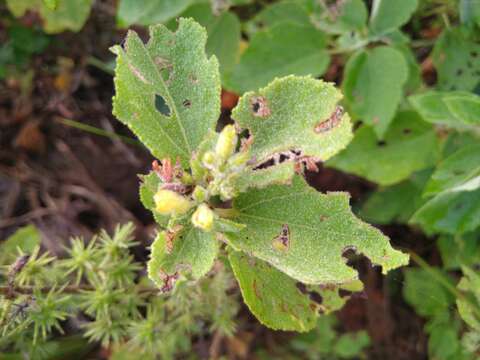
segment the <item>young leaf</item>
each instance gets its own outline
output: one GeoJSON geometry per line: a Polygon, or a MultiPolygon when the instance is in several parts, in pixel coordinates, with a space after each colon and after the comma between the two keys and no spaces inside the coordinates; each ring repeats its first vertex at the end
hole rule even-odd
{"type": "Polygon", "coordinates": [[[387,238],[378,230],[362,222],[353,215],[349,206],[349,196],[345,193],[322,194],[309,187],[302,178],[295,176],[291,186],[275,185],[259,190],[253,189],[239,196],[233,203],[237,214],[234,220],[246,225],[246,229],[234,234],[228,234],[227,240],[236,250],[240,250],[266,261],[281,271],[293,278],[307,284],[345,283],[356,279],[357,272],[345,264],[345,260],[342,256],[343,252],[352,248],[368,257],[375,264],[382,266],[383,273],[407,263],[409,256],[391,248],[387,238]]]}
{"type": "Polygon", "coordinates": [[[300,331],[302,332],[307,331],[315,327],[318,309],[318,304],[312,301],[297,288],[295,280],[284,274],[265,262],[258,259],[252,258],[243,252],[229,251],[229,260],[236,278],[238,280],[243,297],[251,312],[265,325],[276,330],[300,331]]]}
{"type": "Polygon", "coordinates": [[[191,4],[196,0],[144,0],[140,2],[137,0],[120,0],[118,7],[117,18],[117,24],[122,27],[128,27],[133,24],[142,25],[152,25],[164,22],[177,16],[191,4]]]}
{"type": "Polygon", "coordinates": [[[152,172],[147,175],[142,176],[142,182],[140,186],[139,192],[140,200],[145,208],[151,211],[157,223],[163,226],[166,226],[168,221],[168,217],[157,212],[155,203],[154,196],[158,190],[160,184],[160,180],[157,174],[152,172]]]}
{"type": "Polygon", "coordinates": [[[117,56],[115,83],[116,94],[113,99],[113,111],[119,120],[129,126],[157,158],[180,158],[183,164],[187,163],[192,153],[203,139],[208,130],[214,128],[220,112],[220,86],[218,63],[215,57],[207,58],[204,51],[206,40],[206,30],[190,19],[180,19],[178,29],[174,34],[162,25],[150,27],[150,40],[145,46],[136,33],[129,31],[124,47],[116,46],[111,49],[117,56]]]}
{"type": "Polygon", "coordinates": [[[422,121],[416,112],[409,111],[399,112],[385,135],[383,141],[378,141],[373,129],[368,126],[362,126],[355,133],[354,139],[345,150],[329,161],[326,165],[360,176],[384,186],[397,183],[409,177],[412,173],[434,165],[438,159],[439,148],[435,131],[432,125],[422,121]]]}
{"type": "Polygon", "coordinates": [[[411,16],[418,6],[418,0],[373,0],[372,11],[370,21],[370,30],[373,35],[384,35],[398,28],[407,23],[411,16]]]}
{"type": "Polygon", "coordinates": [[[40,0],[7,0],[7,6],[16,17],[21,17],[29,10],[38,12],[44,21],[43,29],[48,33],[59,33],[66,30],[79,31],[83,26],[89,15],[93,0],[78,0],[74,1],[68,0],[59,1],[51,0],[46,1],[40,0]],[[55,2],[58,2],[57,7],[53,8],[50,6],[55,4],[55,2]]]}
{"type": "Polygon", "coordinates": [[[381,46],[371,50],[358,52],[348,60],[345,71],[343,86],[345,97],[352,116],[360,119],[366,123],[373,126],[378,137],[382,138],[387,130],[394,116],[402,97],[403,88],[408,78],[408,65],[402,53],[391,47],[381,46]]]}
{"type": "Polygon", "coordinates": [[[169,286],[167,277],[177,276],[180,273],[190,273],[196,279],[205,275],[211,268],[218,254],[219,244],[213,233],[204,232],[190,225],[178,234],[173,241],[173,250],[169,253],[167,246],[167,235],[164,231],[158,234],[151,247],[151,255],[148,264],[148,272],[149,278],[153,281],[161,288],[169,286]]]}
{"type": "Polygon", "coordinates": [[[283,22],[263,31],[257,32],[252,38],[249,46],[242,55],[240,60],[226,80],[226,87],[234,90],[240,94],[266,85],[276,77],[282,77],[290,74],[319,76],[326,70],[329,62],[329,56],[325,50],[326,42],[325,35],[312,25],[300,25],[288,22],[283,22]]]}
{"type": "Polygon", "coordinates": [[[438,77],[438,88],[441,90],[463,90],[470,91],[474,90],[479,83],[479,79],[480,63],[479,59],[480,53],[480,45],[474,41],[474,36],[470,35],[467,29],[461,28],[453,28],[451,29],[446,29],[436,43],[433,52],[433,62],[437,71],[438,77]]]}
{"type": "Polygon", "coordinates": [[[247,92],[239,101],[238,105],[233,111],[232,116],[242,128],[248,129],[253,137],[253,143],[251,148],[252,156],[260,163],[277,153],[290,150],[299,150],[304,155],[326,160],[344,148],[350,141],[352,136],[350,118],[336,105],[343,95],[331,84],[308,77],[301,77],[289,76],[274,81],[266,87],[256,92],[247,92]]]}

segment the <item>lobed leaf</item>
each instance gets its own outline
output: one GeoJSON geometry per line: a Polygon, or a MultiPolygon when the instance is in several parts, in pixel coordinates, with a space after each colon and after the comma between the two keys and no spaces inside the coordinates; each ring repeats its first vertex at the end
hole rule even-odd
{"type": "Polygon", "coordinates": [[[356,271],[347,265],[342,255],[345,251],[352,248],[368,257],[375,264],[382,266],[383,274],[408,262],[408,256],[391,248],[387,238],[376,229],[362,222],[353,215],[349,206],[349,196],[345,193],[322,194],[307,185],[304,180],[296,175],[291,186],[275,185],[259,190],[253,189],[241,195],[235,200],[233,205],[237,215],[233,220],[246,225],[246,229],[234,234],[228,234],[227,240],[231,246],[266,261],[289,276],[306,284],[344,283],[354,281],[357,277],[356,271]]]}
{"type": "Polygon", "coordinates": [[[402,97],[403,89],[409,74],[408,65],[402,53],[391,47],[382,46],[369,50],[358,52],[348,60],[345,71],[343,86],[346,101],[351,115],[374,127],[376,133],[379,138],[383,137],[393,119],[402,97]]]}
{"type": "Polygon", "coordinates": [[[417,113],[410,111],[399,112],[384,137],[383,141],[378,141],[373,128],[366,126],[361,126],[355,133],[354,139],[345,150],[327,162],[327,165],[365,178],[384,186],[395,184],[408,178],[412,173],[434,165],[439,157],[439,147],[434,127],[423,121],[417,113]]]}
{"type": "Polygon", "coordinates": [[[241,97],[237,106],[233,111],[232,116],[242,128],[248,129],[253,139],[251,151],[257,163],[261,163],[277,153],[292,150],[298,150],[304,155],[326,160],[344,148],[352,138],[351,125],[348,115],[340,111],[336,104],[342,97],[341,93],[331,84],[308,77],[288,76],[274,81],[266,87],[254,92],[248,92],[241,97]]]}
{"type": "Polygon", "coordinates": [[[150,39],[146,46],[135,32],[129,31],[124,48],[116,46],[111,49],[117,56],[116,76],[114,80],[116,93],[113,99],[113,113],[121,121],[129,126],[132,130],[157,158],[179,158],[185,165],[189,160],[191,155],[209,130],[214,128],[220,113],[220,82],[218,70],[218,63],[215,57],[207,58],[204,51],[206,40],[206,30],[190,19],[180,19],[178,30],[174,34],[162,25],[150,27],[150,39]]]}

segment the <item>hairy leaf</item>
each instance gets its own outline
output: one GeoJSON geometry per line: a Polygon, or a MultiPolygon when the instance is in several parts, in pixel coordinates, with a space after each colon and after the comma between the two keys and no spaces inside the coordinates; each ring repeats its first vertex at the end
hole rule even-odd
{"type": "Polygon", "coordinates": [[[263,188],[272,184],[285,184],[289,183],[295,174],[295,169],[294,171],[295,163],[286,161],[278,165],[267,167],[269,168],[253,170],[254,169],[249,168],[241,174],[237,183],[240,192],[246,191],[249,187],[263,188]]]}
{"type": "Polygon", "coordinates": [[[387,130],[394,116],[402,97],[403,88],[408,78],[408,65],[402,53],[391,47],[380,46],[370,50],[358,52],[349,59],[346,66],[343,85],[346,101],[352,116],[360,119],[369,125],[373,126],[378,137],[382,138],[387,130]]]}
{"type": "Polygon", "coordinates": [[[301,77],[290,76],[274,81],[266,87],[256,92],[247,92],[239,101],[238,105],[233,111],[232,116],[242,128],[247,128],[253,137],[252,153],[258,164],[277,153],[290,150],[299,150],[304,155],[316,157],[322,160],[326,160],[341,150],[348,144],[352,136],[350,119],[337,105],[342,96],[340,92],[331,84],[308,77],[301,77]]]}
{"type": "Polygon", "coordinates": [[[241,195],[233,202],[237,215],[234,220],[247,225],[244,231],[228,235],[228,241],[235,249],[240,250],[266,261],[291,277],[307,284],[343,283],[353,281],[357,276],[356,271],[345,264],[346,260],[342,256],[343,252],[352,248],[368,257],[374,264],[381,265],[384,273],[392,269],[408,263],[408,256],[391,248],[387,238],[376,229],[362,222],[353,215],[349,206],[349,196],[345,193],[322,194],[309,187],[302,178],[295,176],[291,186],[276,185],[260,190],[251,190],[241,195]]]}
{"type": "Polygon", "coordinates": [[[345,150],[329,161],[327,165],[365,178],[381,185],[391,185],[399,182],[409,177],[412,173],[434,165],[439,156],[439,148],[435,131],[431,125],[422,121],[416,112],[409,111],[399,112],[386,134],[383,141],[378,141],[373,129],[368,126],[362,126],[355,133],[354,139],[345,150]]]}
{"type": "Polygon", "coordinates": [[[169,157],[174,159],[179,157],[183,164],[187,163],[191,155],[209,130],[214,128],[220,112],[220,86],[218,63],[215,57],[208,59],[205,54],[206,31],[191,19],[180,19],[178,29],[174,34],[162,25],[150,27],[150,40],[145,46],[136,33],[130,31],[125,42],[125,48],[118,46],[113,47],[112,51],[117,54],[117,64],[115,80],[116,93],[113,99],[113,111],[115,116],[129,127],[150,150],[155,157],[160,158],[169,157]]]}
{"type": "Polygon", "coordinates": [[[89,15],[92,4],[92,0],[67,0],[59,1],[51,0],[47,1],[41,0],[7,0],[7,5],[11,12],[17,17],[21,17],[29,10],[38,12],[44,21],[43,29],[48,33],[58,33],[66,30],[79,31],[83,26],[89,15]]]}
{"type": "Polygon", "coordinates": [[[418,0],[373,0],[372,11],[370,21],[370,29],[373,35],[382,35],[394,30],[405,24],[410,18],[412,14],[416,9],[418,5],[418,0]]]}
{"type": "Polygon", "coordinates": [[[300,25],[288,22],[283,22],[272,27],[257,33],[252,38],[249,46],[241,56],[240,60],[226,80],[226,87],[240,93],[259,88],[266,85],[276,77],[282,77],[290,74],[319,76],[326,70],[329,62],[329,56],[325,50],[326,40],[324,34],[312,25],[300,25]]]}
{"type": "Polygon", "coordinates": [[[168,217],[157,212],[154,200],[154,196],[158,189],[161,182],[157,174],[152,172],[147,175],[142,176],[142,182],[139,191],[140,199],[144,207],[152,212],[156,222],[164,227],[168,221],[168,217]]]}
{"type": "Polygon", "coordinates": [[[193,278],[197,279],[205,275],[211,268],[218,254],[219,244],[213,233],[204,232],[188,224],[187,228],[181,231],[174,240],[174,247],[171,253],[167,252],[166,232],[159,232],[151,247],[151,252],[150,259],[148,263],[148,272],[149,278],[155,282],[162,289],[166,284],[166,276],[174,276],[178,273],[189,273],[193,278]]]}

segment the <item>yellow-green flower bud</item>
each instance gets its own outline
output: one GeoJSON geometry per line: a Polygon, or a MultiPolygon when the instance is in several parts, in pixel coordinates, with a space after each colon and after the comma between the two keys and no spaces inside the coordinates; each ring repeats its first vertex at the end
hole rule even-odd
{"type": "Polygon", "coordinates": [[[235,128],[233,125],[227,125],[221,132],[217,141],[215,149],[216,154],[224,161],[228,159],[234,152],[238,140],[235,128]]]}
{"type": "Polygon", "coordinates": [[[207,151],[203,156],[202,161],[205,167],[206,166],[207,168],[211,168],[215,165],[216,161],[216,157],[214,152],[210,151],[207,151]]]}
{"type": "Polygon", "coordinates": [[[170,190],[160,189],[154,196],[155,208],[158,213],[165,215],[180,215],[185,213],[191,208],[192,204],[187,198],[181,195],[176,192],[170,190]]]}
{"type": "Polygon", "coordinates": [[[183,172],[181,179],[181,182],[184,184],[189,185],[193,184],[193,178],[191,174],[187,172],[183,172]]]}
{"type": "Polygon", "coordinates": [[[215,216],[212,210],[205,204],[200,204],[196,210],[193,214],[191,219],[194,226],[199,228],[205,231],[211,231],[213,227],[214,221],[215,216]]]}
{"type": "Polygon", "coordinates": [[[201,186],[197,185],[194,190],[192,195],[194,200],[201,202],[205,201],[207,198],[207,190],[201,186]]]}

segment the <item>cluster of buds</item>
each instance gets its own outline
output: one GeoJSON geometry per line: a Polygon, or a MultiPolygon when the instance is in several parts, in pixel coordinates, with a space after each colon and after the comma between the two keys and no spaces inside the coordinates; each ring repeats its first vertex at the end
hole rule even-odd
{"type": "Polygon", "coordinates": [[[236,148],[238,143],[238,137],[234,125],[227,125],[221,132],[213,150],[207,151],[202,155],[201,162],[203,166],[207,171],[209,180],[207,191],[212,196],[219,195],[222,200],[229,200],[236,196],[236,180],[240,174],[245,168],[250,157],[249,152],[247,148],[242,148],[240,152],[236,152],[236,148]]]}

